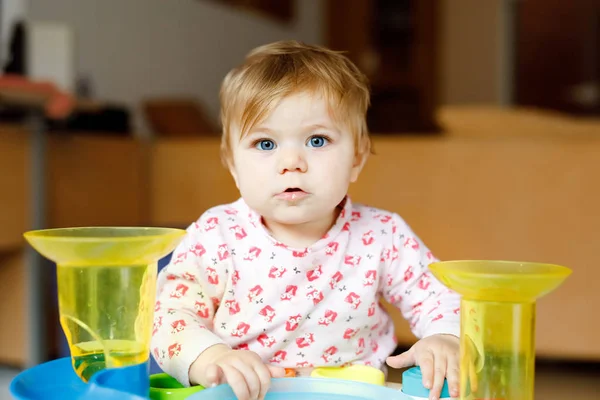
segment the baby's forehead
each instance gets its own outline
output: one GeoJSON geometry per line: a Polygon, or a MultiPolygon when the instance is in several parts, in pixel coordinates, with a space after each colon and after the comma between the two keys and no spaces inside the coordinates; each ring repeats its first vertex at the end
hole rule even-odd
{"type": "Polygon", "coordinates": [[[235,124],[238,127],[246,125],[246,131],[249,132],[258,127],[283,126],[320,126],[334,128],[338,127],[343,120],[340,116],[340,108],[338,103],[334,100],[317,93],[304,93],[294,93],[276,100],[261,109],[253,109],[253,103],[247,104],[235,120],[235,124]],[[250,123],[246,122],[249,120],[253,121],[250,123]]]}
{"type": "Polygon", "coordinates": [[[306,123],[311,124],[320,121],[331,121],[333,118],[332,108],[328,100],[318,96],[306,95],[294,95],[283,98],[263,113],[264,117],[261,123],[271,124],[274,123],[306,123]]]}

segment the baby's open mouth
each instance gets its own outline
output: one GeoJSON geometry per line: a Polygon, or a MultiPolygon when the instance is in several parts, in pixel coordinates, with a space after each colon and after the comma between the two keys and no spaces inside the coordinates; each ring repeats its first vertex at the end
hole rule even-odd
{"type": "Polygon", "coordinates": [[[298,201],[306,197],[306,196],[310,194],[306,192],[302,189],[297,187],[291,187],[286,189],[282,192],[277,195],[278,198],[283,199],[287,201],[294,201],[292,202],[298,201]]]}

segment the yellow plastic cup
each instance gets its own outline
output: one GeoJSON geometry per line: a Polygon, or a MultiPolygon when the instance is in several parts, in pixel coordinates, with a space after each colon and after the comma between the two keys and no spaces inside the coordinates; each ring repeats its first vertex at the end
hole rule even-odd
{"type": "Polygon", "coordinates": [[[151,333],[155,296],[155,285],[157,270],[157,261],[171,252],[186,234],[184,230],[164,228],[110,227],[81,227],[31,231],[24,234],[26,239],[40,254],[56,263],[60,322],[67,339],[74,369],[78,376],[86,382],[97,372],[103,369],[128,366],[147,362],[149,358],[151,333]]]}
{"type": "Polygon", "coordinates": [[[434,276],[451,289],[462,295],[461,304],[461,324],[460,399],[474,398],[489,399],[534,400],[535,334],[536,300],[560,286],[571,273],[570,269],[557,265],[527,262],[485,261],[471,260],[439,262],[431,264],[430,268],[434,276]]]}

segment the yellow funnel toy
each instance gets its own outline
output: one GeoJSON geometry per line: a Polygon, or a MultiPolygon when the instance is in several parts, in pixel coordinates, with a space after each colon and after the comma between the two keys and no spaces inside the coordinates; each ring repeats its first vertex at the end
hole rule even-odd
{"type": "Polygon", "coordinates": [[[89,227],[40,230],[25,233],[26,240],[43,256],[57,263],[57,276],[60,322],[69,345],[73,366],[77,374],[86,382],[96,372],[102,369],[139,364],[148,361],[155,296],[155,285],[157,270],[157,261],[175,248],[185,234],[185,230],[162,228],[137,228],[89,227]]]}
{"type": "Polygon", "coordinates": [[[450,261],[430,264],[432,274],[448,287],[462,295],[461,306],[461,360],[460,399],[489,399],[534,400],[535,328],[536,300],[557,288],[572,273],[568,268],[556,265],[522,262],[488,261],[450,261]]]}

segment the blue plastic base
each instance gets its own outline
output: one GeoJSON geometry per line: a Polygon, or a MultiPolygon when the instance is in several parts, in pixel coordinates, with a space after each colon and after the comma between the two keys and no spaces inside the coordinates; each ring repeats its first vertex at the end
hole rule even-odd
{"type": "Polygon", "coordinates": [[[20,400],[83,400],[108,399],[143,400],[148,398],[149,388],[149,367],[147,363],[121,368],[103,370],[94,375],[88,384],[84,383],[75,373],[72,366],[70,356],[44,363],[22,372],[13,379],[10,386],[10,392],[13,398],[20,400]]]}
{"type": "MultiPolygon", "coordinates": [[[[282,378],[272,379],[271,387],[264,400],[411,400],[411,398],[398,390],[376,385],[345,380],[322,378],[309,378],[298,377],[294,378],[282,378]]],[[[235,395],[229,385],[220,385],[214,388],[206,389],[190,396],[186,400],[236,400],[235,395]]]]}

